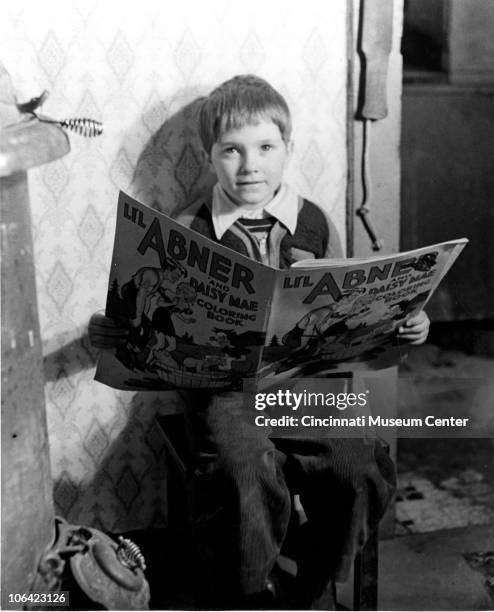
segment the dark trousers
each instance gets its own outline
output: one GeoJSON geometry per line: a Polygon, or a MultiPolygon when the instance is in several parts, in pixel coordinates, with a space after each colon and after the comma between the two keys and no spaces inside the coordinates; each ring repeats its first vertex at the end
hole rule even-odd
{"type": "Polygon", "coordinates": [[[262,591],[285,539],[291,513],[292,493],[298,493],[308,520],[301,528],[297,557],[298,572],[297,579],[301,586],[316,599],[330,580],[345,581],[356,554],[364,544],[370,532],[376,528],[395,490],[395,470],[392,461],[376,441],[367,439],[345,439],[273,438],[271,429],[254,425],[252,415],[245,415],[239,393],[208,394],[203,392],[187,393],[186,423],[194,458],[193,491],[194,533],[199,579],[206,597],[243,597],[262,591]]]}

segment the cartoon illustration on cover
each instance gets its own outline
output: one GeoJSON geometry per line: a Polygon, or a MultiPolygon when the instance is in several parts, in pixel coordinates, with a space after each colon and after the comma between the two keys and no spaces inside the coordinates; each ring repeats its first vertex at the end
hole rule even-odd
{"type": "Polygon", "coordinates": [[[419,311],[430,297],[439,256],[439,251],[433,250],[422,254],[399,265],[395,272],[391,264],[385,263],[364,268],[361,263],[354,264],[354,268],[336,269],[330,273],[324,272],[322,283],[320,272],[308,269],[301,271],[302,276],[295,280],[291,277],[283,283],[283,288],[278,294],[278,300],[292,306],[286,309],[298,314],[289,327],[282,326],[280,321],[272,321],[268,333],[268,345],[263,356],[265,364],[272,363],[276,372],[302,366],[314,373],[319,365],[321,369],[332,368],[340,363],[365,362],[379,362],[384,355],[400,356],[400,349],[395,330],[411,315],[419,311]],[[312,308],[301,307],[304,302],[313,304],[312,308]]]}
{"type": "MultiPolygon", "coordinates": [[[[239,378],[257,364],[248,359],[253,347],[263,347],[266,333],[251,331],[238,332],[234,329],[215,327],[205,344],[196,344],[189,330],[193,332],[191,325],[197,322],[194,311],[197,299],[197,292],[193,285],[187,282],[188,272],[181,264],[172,258],[167,258],[162,267],[141,267],[118,290],[118,281],[114,280],[108,295],[108,310],[130,328],[127,343],[116,349],[115,356],[129,371],[142,373],[148,376],[149,386],[161,387],[152,383],[152,377],[158,377],[163,383],[191,387],[236,387],[239,383],[239,378]]],[[[132,385],[132,378],[127,382],[132,385]]]]}

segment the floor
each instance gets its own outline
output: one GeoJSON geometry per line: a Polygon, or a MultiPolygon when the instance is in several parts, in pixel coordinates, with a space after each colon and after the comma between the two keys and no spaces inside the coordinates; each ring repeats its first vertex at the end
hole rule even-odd
{"type": "Polygon", "coordinates": [[[492,525],[474,526],[436,531],[401,537],[383,542],[380,549],[380,573],[379,610],[494,610],[494,535],[492,525]]]}
{"type": "Polygon", "coordinates": [[[399,475],[399,487],[396,499],[396,536],[473,525],[484,525],[494,521],[494,438],[492,425],[494,414],[494,358],[468,354],[463,351],[445,348],[430,343],[415,349],[399,372],[399,416],[424,416],[428,414],[455,415],[470,418],[475,425],[473,437],[416,439],[404,438],[398,440],[397,462],[399,475]]]}
{"type": "Polygon", "coordinates": [[[489,437],[442,439],[398,439],[397,459],[399,484],[396,500],[395,537],[380,543],[380,578],[379,607],[383,610],[494,610],[494,437],[491,433],[494,401],[494,359],[447,347],[431,343],[415,349],[400,371],[400,381],[407,381],[399,395],[399,416],[419,416],[435,414],[443,408],[445,414],[456,413],[475,418],[479,424],[478,436],[484,430],[489,437]],[[413,385],[414,393],[407,392],[413,385]]]}

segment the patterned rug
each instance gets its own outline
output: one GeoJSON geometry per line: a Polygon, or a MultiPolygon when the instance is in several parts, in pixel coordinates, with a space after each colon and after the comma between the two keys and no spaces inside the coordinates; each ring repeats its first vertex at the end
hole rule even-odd
{"type": "Polygon", "coordinates": [[[472,469],[467,469],[436,484],[424,476],[411,472],[399,474],[398,489],[396,497],[396,535],[404,535],[414,533],[421,533],[453,528],[494,523],[494,489],[484,478],[482,474],[472,469]]]}

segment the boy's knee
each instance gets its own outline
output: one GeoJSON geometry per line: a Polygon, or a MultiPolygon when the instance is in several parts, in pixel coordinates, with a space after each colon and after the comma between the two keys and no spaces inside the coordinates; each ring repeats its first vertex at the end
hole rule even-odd
{"type": "Polygon", "coordinates": [[[383,495],[385,489],[392,488],[395,480],[395,475],[394,465],[388,454],[376,444],[370,444],[362,439],[357,440],[341,440],[332,450],[332,460],[328,470],[331,478],[335,479],[338,485],[350,496],[356,496],[370,489],[377,489],[383,495]]]}
{"type": "Polygon", "coordinates": [[[277,472],[276,452],[274,446],[268,438],[264,440],[260,439],[246,440],[235,440],[232,444],[219,444],[217,448],[217,455],[216,468],[222,471],[225,475],[238,480],[254,481],[258,478],[265,479],[275,477],[277,472]]]}

